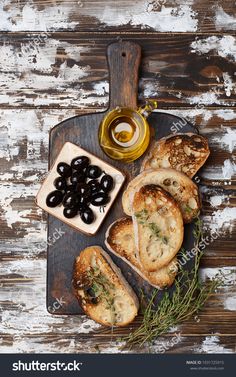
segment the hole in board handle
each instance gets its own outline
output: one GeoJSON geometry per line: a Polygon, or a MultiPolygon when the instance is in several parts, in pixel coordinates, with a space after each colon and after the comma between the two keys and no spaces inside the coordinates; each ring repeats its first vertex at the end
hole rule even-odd
{"type": "Polygon", "coordinates": [[[124,52],[122,52],[122,57],[126,57],[126,53],[124,52]]]}

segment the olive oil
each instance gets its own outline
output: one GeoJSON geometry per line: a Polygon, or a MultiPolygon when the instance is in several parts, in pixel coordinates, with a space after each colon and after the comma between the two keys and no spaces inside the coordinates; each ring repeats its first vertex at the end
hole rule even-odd
{"type": "Polygon", "coordinates": [[[110,137],[114,142],[114,143],[126,148],[131,146],[137,142],[139,134],[139,130],[137,126],[133,120],[129,118],[124,116],[124,117],[117,118],[111,123],[110,128],[110,137]]]}
{"type": "Polygon", "coordinates": [[[156,104],[151,107],[150,105],[145,106],[145,108],[141,108],[137,110],[126,108],[117,108],[108,113],[101,123],[99,130],[99,141],[102,148],[107,155],[113,159],[122,160],[127,163],[135,160],[143,154],[149,145],[150,135],[149,125],[146,118],[149,115],[153,108],[156,108],[156,104]]]}

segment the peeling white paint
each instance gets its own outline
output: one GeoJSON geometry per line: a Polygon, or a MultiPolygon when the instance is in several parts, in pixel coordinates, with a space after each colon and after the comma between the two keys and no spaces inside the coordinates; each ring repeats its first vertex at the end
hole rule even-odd
{"type": "Polygon", "coordinates": [[[41,149],[47,154],[48,149],[49,133],[51,128],[63,120],[73,116],[76,114],[76,110],[48,110],[46,114],[44,110],[26,110],[22,109],[6,110],[0,110],[0,130],[1,134],[0,143],[0,157],[5,159],[9,162],[14,160],[14,164],[8,168],[7,173],[2,173],[0,176],[2,180],[6,180],[15,178],[19,179],[30,180],[34,182],[39,179],[47,172],[48,166],[47,156],[44,156],[45,160],[43,160],[41,149]],[[20,157],[20,148],[24,148],[25,156],[24,161],[20,157]]]}
{"type": "Polygon", "coordinates": [[[107,81],[104,81],[96,83],[93,85],[95,91],[97,94],[97,95],[101,96],[105,96],[107,97],[109,93],[109,83],[107,81]]]}
{"type": "Polygon", "coordinates": [[[37,188],[39,188],[39,184],[36,188],[30,187],[25,186],[27,185],[21,184],[11,184],[3,182],[0,186],[0,203],[3,213],[4,219],[6,220],[8,227],[12,228],[14,224],[17,224],[18,222],[30,224],[32,220],[28,217],[33,211],[24,208],[24,206],[22,210],[12,208],[12,203],[14,199],[21,199],[29,197],[34,197],[35,193],[37,192],[37,188]]]}
{"type": "Polygon", "coordinates": [[[227,310],[232,311],[236,311],[236,296],[230,296],[226,298],[224,302],[224,308],[227,310]]]}
{"type": "Polygon", "coordinates": [[[233,91],[234,94],[235,92],[235,85],[232,78],[231,77],[227,72],[223,72],[223,77],[225,92],[227,97],[230,97],[233,91]]]}
{"type": "Polygon", "coordinates": [[[214,110],[214,114],[216,114],[216,116],[224,120],[228,120],[228,121],[232,120],[236,120],[236,114],[235,110],[231,109],[220,109],[218,110],[214,110]]]}
{"type": "Polygon", "coordinates": [[[217,207],[221,205],[224,201],[226,197],[224,196],[226,195],[213,195],[215,196],[211,196],[210,199],[210,203],[212,207],[217,207]]]}
{"type": "MultiPolygon", "coordinates": [[[[202,125],[207,125],[208,123],[212,118],[215,114],[216,111],[207,109],[204,105],[200,105],[195,107],[188,110],[184,110],[184,117],[185,117],[191,122],[194,124],[195,122],[196,117],[201,117],[202,119],[202,125]]],[[[173,113],[179,116],[183,116],[183,110],[178,110],[173,113]]],[[[224,109],[222,112],[221,117],[224,117],[224,111],[227,112],[228,110],[229,109],[224,109]]],[[[236,119],[236,115],[234,112],[234,116],[236,119]]],[[[207,128],[205,127],[204,126],[203,131],[207,128]]],[[[233,110],[229,110],[230,112],[233,110]]]]}
{"type": "Polygon", "coordinates": [[[204,282],[208,279],[212,280],[214,278],[217,276],[221,277],[222,282],[221,289],[222,287],[225,291],[226,290],[230,287],[234,287],[236,284],[236,271],[235,267],[217,267],[212,268],[206,268],[200,269],[200,277],[203,282],[204,282]]]}
{"type": "Polygon", "coordinates": [[[98,329],[102,326],[86,316],[86,320],[80,325],[80,328],[78,328],[77,333],[82,334],[86,334],[98,329]]]}
{"type": "MultiPolygon", "coordinates": [[[[36,107],[42,105],[62,104],[64,106],[80,106],[86,93],[80,90],[82,84],[88,74],[90,69],[89,65],[84,64],[80,65],[80,60],[84,60],[81,55],[89,51],[89,47],[85,46],[79,46],[76,48],[67,42],[46,38],[41,44],[37,43],[37,38],[31,35],[29,41],[15,48],[6,42],[1,49],[0,70],[0,84],[4,89],[7,81],[10,88],[8,91],[1,91],[0,96],[0,100],[2,104],[18,106],[25,105],[32,105],[36,107]],[[60,57],[59,65],[57,60],[60,57]],[[51,91],[50,95],[47,91],[51,91]]],[[[95,96],[96,92],[91,93],[95,96]]],[[[91,100],[90,105],[93,105],[91,100]]]]}
{"type": "MultiPolygon", "coordinates": [[[[79,89],[80,84],[87,75],[90,68],[89,66],[78,66],[81,54],[88,51],[88,47],[79,47],[72,49],[70,43],[52,39],[45,39],[44,43],[39,45],[34,43],[34,38],[29,43],[23,44],[18,48],[14,48],[9,44],[4,44],[1,49],[0,70],[0,82],[4,83],[8,82],[12,92],[22,90],[22,82],[21,77],[24,76],[23,85],[27,90],[27,95],[23,93],[25,97],[25,103],[27,103],[28,96],[37,90],[41,90],[45,91],[51,89],[51,90],[64,91],[68,88],[67,96],[74,91],[70,87],[76,83],[79,89]],[[69,68],[66,60],[60,64],[60,66],[55,68],[55,64],[57,55],[57,48],[64,49],[65,58],[73,60],[74,64],[69,68]]],[[[13,104],[20,100],[13,95],[8,95],[8,104],[13,104]]],[[[1,102],[4,103],[5,94],[3,92],[0,96],[1,102]]],[[[44,98],[43,94],[39,94],[37,98],[44,98]]],[[[32,102],[32,97],[28,99],[32,102]]],[[[48,99],[46,103],[50,103],[48,99]]]]}
{"type": "Polygon", "coordinates": [[[236,39],[234,36],[228,35],[224,35],[226,36],[212,36],[205,38],[201,38],[201,39],[197,37],[195,41],[191,43],[190,48],[191,46],[191,52],[196,53],[200,55],[210,53],[208,52],[213,52],[222,57],[230,59],[236,61],[236,39]]]}
{"type": "Polygon", "coordinates": [[[232,178],[236,173],[236,164],[230,160],[228,159],[224,161],[224,166],[222,168],[222,174],[224,179],[232,179],[232,178]]]}
{"type": "Polygon", "coordinates": [[[141,27],[143,29],[150,29],[163,32],[169,32],[173,31],[178,32],[192,32],[197,31],[198,25],[197,13],[192,8],[193,1],[187,0],[184,4],[177,0],[173,6],[169,6],[163,2],[157,7],[148,1],[136,0],[132,6],[130,2],[116,2],[112,5],[108,4],[103,8],[95,3],[94,3],[89,7],[82,7],[80,11],[83,15],[94,17],[99,20],[100,23],[111,27],[117,27],[125,25],[129,25],[141,27]]]}
{"type": "Polygon", "coordinates": [[[220,287],[220,292],[219,299],[221,302],[222,307],[226,310],[235,311],[236,311],[236,298],[235,294],[236,280],[236,271],[235,267],[218,267],[216,268],[205,268],[200,270],[200,277],[203,282],[204,282],[208,279],[212,280],[213,279],[217,277],[221,279],[222,283],[220,287]]]}
{"type": "Polygon", "coordinates": [[[158,97],[158,92],[159,88],[158,87],[158,82],[157,84],[156,80],[152,81],[148,81],[148,80],[141,79],[139,83],[139,86],[142,92],[142,97],[143,97],[148,100],[149,98],[154,97],[158,97]]]}
{"type": "MultiPolygon", "coordinates": [[[[203,105],[198,106],[200,107],[196,106],[188,110],[184,109],[179,110],[177,109],[174,110],[166,109],[165,108],[164,112],[170,114],[185,118],[189,120],[190,122],[194,124],[195,122],[196,117],[201,117],[202,119],[202,124],[203,126],[207,125],[210,120],[215,116],[225,121],[236,120],[236,114],[235,110],[226,108],[217,110],[210,110],[208,109],[203,105]]],[[[206,127],[202,127],[201,132],[205,134],[210,133],[212,133],[212,129],[206,127]]],[[[225,129],[227,128],[225,127],[221,127],[223,128],[218,127],[217,131],[221,131],[225,129]]],[[[163,110],[156,109],[155,112],[163,112],[164,111],[163,110]]]]}
{"type": "Polygon", "coordinates": [[[96,18],[100,24],[115,27],[126,25],[138,26],[142,29],[149,29],[166,32],[194,32],[198,30],[198,13],[192,9],[193,0],[186,0],[184,3],[178,0],[171,6],[167,5],[164,1],[156,4],[149,1],[137,0],[134,4],[122,2],[114,2],[114,4],[108,4],[104,7],[95,2],[87,4],[83,1],[71,3],[63,2],[47,5],[42,9],[38,9],[36,5],[30,0],[23,6],[10,6],[10,8],[5,10],[4,7],[9,4],[9,0],[2,0],[0,11],[3,31],[39,31],[62,30],[73,30],[79,26],[77,22],[73,21],[73,14],[78,13],[85,16],[96,18]]]}
{"type": "MultiPolygon", "coordinates": [[[[18,335],[13,337],[13,345],[1,345],[4,341],[4,340],[0,338],[0,348],[1,353],[18,353],[16,354],[25,353],[55,353],[55,352],[68,354],[77,353],[81,354],[86,353],[86,354],[91,353],[111,354],[112,353],[130,353],[133,351],[125,350],[121,350],[120,347],[124,344],[112,341],[107,345],[96,344],[96,341],[92,340],[90,341],[86,339],[86,342],[82,340],[79,335],[73,335],[73,340],[71,335],[67,335],[64,339],[57,336],[55,336],[55,339],[51,339],[46,343],[44,334],[39,333],[29,338],[25,339],[18,335]]],[[[71,331],[73,332],[76,325],[76,321],[73,328],[72,326],[71,331]]]]}
{"type": "Polygon", "coordinates": [[[236,30],[236,19],[234,16],[227,13],[226,13],[222,7],[223,6],[216,6],[215,9],[215,13],[214,22],[216,29],[216,30],[220,31],[221,30],[236,30]]]}
{"type": "Polygon", "coordinates": [[[192,10],[191,6],[187,5],[180,5],[174,8],[163,5],[159,12],[147,11],[143,13],[136,14],[134,13],[130,21],[131,25],[144,27],[148,27],[152,28],[157,31],[164,32],[182,32],[197,31],[198,26],[197,13],[192,10]]]}
{"type": "MultiPolygon", "coordinates": [[[[0,333],[3,334],[7,333],[14,335],[20,334],[22,335],[30,331],[31,334],[42,333],[52,331],[51,325],[54,324],[57,331],[64,323],[66,317],[70,323],[71,317],[57,316],[53,316],[48,313],[45,306],[46,300],[45,281],[46,283],[46,260],[37,259],[35,260],[24,259],[16,261],[10,261],[2,262],[1,275],[7,274],[10,280],[13,274],[20,274],[24,278],[32,279],[35,283],[29,282],[19,283],[13,286],[11,290],[0,286],[1,301],[12,301],[12,309],[2,312],[2,320],[0,324],[0,333]],[[20,315],[16,316],[16,312],[21,308],[20,315]]],[[[89,319],[85,316],[75,316],[75,323],[76,327],[72,330],[74,334],[88,333],[101,327],[100,325],[89,319]]],[[[70,332],[70,326],[62,328],[64,333],[70,332]]]]}
{"type": "Polygon", "coordinates": [[[71,21],[74,12],[76,12],[80,9],[79,5],[75,3],[59,2],[52,2],[52,5],[47,4],[44,9],[39,9],[34,5],[33,1],[29,0],[23,7],[18,4],[9,4],[9,0],[1,0],[0,8],[1,22],[1,29],[5,31],[14,31],[12,32],[21,31],[45,31],[57,29],[74,29],[78,23],[71,21]]]}
{"type": "MultiPolygon", "coordinates": [[[[2,262],[1,269],[0,282],[7,274],[9,283],[7,282],[0,284],[1,310],[6,304],[9,309],[1,311],[0,334],[5,335],[12,336],[12,344],[4,345],[4,338],[0,339],[0,353],[24,353],[37,352],[42,353],[59,351],[67,353],[80,352],[97,352],[95,348],[96,342],[91,340],[81,341],[81,334],[88,334],[100,329],[101,325],[98,324],[84,315],[74,316],[59,316],[49,314],[46,309],[46,293],[45,289],[46,275],[46,260],[38,259],[16,259],[2,262]],[[45,342],[48,333],[54,335],[63,334],[63,338],[45,342]],[[13,284],[10,279],[14,279],[16,274],[22,278],[30,280],[13,284]],[[73,334],[73,339],[70,335],[73,334]]],[[[100,346],[100,352],[117,353],[123,352],[119,348],[122,343],[113,341],[111,331],[111,341],[104,346],[100,346]]],[[[58,299],[62,299],[63,304],[63,297],[58,299]]]]}
{"type": "MultiPolygon", "coordinates": [[[[80,90],[84,82],[88,80],[91,69],[83,60],[85,55],[90,49],[90,47],[80,46],[75,49],[70,43],[49,38],[45,38],[42,43],[35,43],[35,38],[32,34],[28,42],[16,47],[6,43],[2,48],[2,53],[0,63],[0,83],[5,89],[5,82],[9,83],[9,89],[1,91],[0,96],[0,100],[2,104],[14,106],[21,106],[22,104],[31,106],[60,105],[64,107],[75,106],[82,108],[98,106],[106,106],[108,102],[108,97],[109,86],[108,81],[102,81],[98,83],[91,84],[92,88],[80,90]],[[55,60],[60,56],[60,64],[55,60]]],[[[223,94],[217,89],[213,89],[208,92],[191,97],[185,97],[181,94],[184,100],[193,105],[209,105],[216,104],[228,106],[234,102],[229,103],[219,97],[223,94]]],[[[159,82],[150,80],[140,80],[140,86],[144,97],[158,96],[159,88],[159,82]]],[[[235,90],[232,77],[226,72],[224,78],[224,88],[227,96],[232,95],[235,90]]]]}
{"type": "MultiPolygon", "coordinates": [[[[232,153],[236,147],[236,130],[235,128],[225,127],[220,127],[222,128],[218,131],[223,131],[223,135],[222,132],[218,132],[217,135],[211,137],[211,142],[217,143],[217,144],[221,149],[225,149],[232,153]]],[[[236,119],[235,113],[234,116],[232,119],[236,119]]]]}
{"type": "MultiPolygon", "coordinates": [[[[223,163],[222,165],[212,165],[214,166],[209,165],[205,166],[201,173],[201,176],[206,179],[210,180],[229,181],[231,180],[236,173],[236,164],[227,158],[223,163]]],[[[231,184],[228,181],[227,184],[231,184]]]]}
{"type": "MultiPolygon", "coordinates": [[[[218,105],[231,106],[235,104],[235,102],[228,103],[224,100],[220,99],[220,95],[221,95],[220,91],[217,89],[211,89],[210,91],[202,93],[201,94],[189,97],[185,97],[185,99],[189,104],[194,105],[205,105],[205,106],[209,105],[218,104],[218,105]]],[[[228,90],[230,89],[225,89],[228,90]]]]}
{"type": "Polygon", "coordinates": [[[219,231],[223,234],[227,232],[228,232],[232,233],[235,228],[236,224],[236,208],[234,207],[225,207],[224,209],[220,209],[213,212],[211,216],[204,216],[205,221],[204,222],[210,230],[212,234],[219,231]]]}
{"type": "Polygon", "coordinates": [[[234,351],[230,349],[226,348],[225,348],[223,344],[220,344],[220,340],[219,336],[213,335],[211,336],[207,336],[203,341],[200,347],[199,346],[195,348],[195,352],[198,353],[214,354],[223,353],[234,353],[234,351]]]}

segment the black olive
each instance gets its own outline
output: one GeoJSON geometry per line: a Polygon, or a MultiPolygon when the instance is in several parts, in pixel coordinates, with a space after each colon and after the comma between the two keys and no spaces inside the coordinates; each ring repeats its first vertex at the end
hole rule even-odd
{"type": "Polygon", "coordinates": [[[95,217],[93,211],[88,207],[83,211],[81,213],[81,219],[84,223],[89,224],[91,224],[93,222],[95,217]]]}
{"type": "Polygon", "coordinates": [[[91,199],[90,195],[89,197],[87,196],[79,196],[78,203],[79,208],[83,208],[85,206],[89,203],[90,203],[91,199]]]}
{"type": "Polygon", "coordinates": [[[71,208],[78,206],[80,197],[75,193],[71,192],[69,193],[64,196],[63,203],[64,207],[71,208]]]}
{"type": "Polygon", "coordinates": [[[107,195],[107,193],[106,193],[102,190],[101,190],[100,186],[96,192],[95,190],[92,194],[92,198],[93,197],[99,194],[106,194],[107,195]]]}
{"type": "Polygon", "coordinates": [[[70,179],[72,184],[72,185],[77,186],[77,184],[81,183],[85,181],[86,177],[84,172],[76,172],[74,173],[73,173],[70,179]]]}
{"type": "Polygon", "coordinates": [[[79,203],[81,204],[77,204],[79,205],[77,206],[80,213],[80,214],[89,208],[89,204],[88,206],[89,203],[79,203]]]}
{"type": "Polygon", "coordinates": [[[108,203],[110,199],[108,195],[106,193],[100,192],[92,196],[91,204],[95,206],[100,206],[104,205],[108,203]]]}
{"type": "Polygon", "coordinates": [[[86,174],[88,178],[95,179],[100,177],[102,173],[102,171],[98,166],[94,165],[89,165],[91,166],[88,166],[86,170],[86,174]]]}
{"type": "Polygon", "coordinates": [[[89,296],[95,298],[93,297],[97,297],[96,296],[95,292],[93,288],[89,287],[90,288],[86,289],[86,292],[89,296]]]}
{"type": "Polygon", "coordinates": [[[67,185],[66,179],[60,176],[61,177],[57,177],[54,181],[54,185],[57,190],[66,191],[67,185]]]}
{"type": "Polygon", "coordinates": [[[79,183],[76,187],[76,190],[78,194],[82,196],[89,197],[91,196],[91,187],[87,184],[83,183],[79,183]]]}
{"type": "Polygon", "coordinates": [[[114,182],[112,177],[109,175],[105,174],[102,178],[100,182],[101,189],[105,192],[108,192],[112,190],[114,182]]]}
{"type": "Polygon", "coordinates": [[[63,214],[66,218],[71,218],[75,217],[78,213],[78,209],[76,207],[68,208],[66,207],[65,209],[64,207],[63,214]]]}
{"type": "Polygon", "coordinates": [[[90,162],[89,158],[86,156],[81,156],[74,158],[71,163],[71,167],[76,170],[82,170],[88,166],[90,162]]]}
{"type": "Polygon", "coordinates": [[[75,186],[71,185],[68,185],[66,188],[65,192],[68,193],[76,192],[75,191],[75,186]]]}
{"type": "Polygon", "coordinates": [[[83,281],[83,282],[81,286],[85,292],[89,289],[91,288],[91,284],[85,280],[85,282],[83,278],[83,281]]]}
{"type": "Polygon", "coordinates": [[[57,190],[55,190],[48,194],[47,198],[46,199],[46,204],[47,206],[52,208],[57,206],[62,202],[63,198],[63,193],[61,191],[57,190]]]}
{"type": "Polygon", "coordinates": [[[59,175],[65,178],[66,178],[70,177],[72,173],[72,170],[71,166],[66,163],[62,162],[57,165],[57,171],[59,175]]]}
{"type": "Polygon", "coordinates": [[[90,300],[92,304],[96,305],[99,301],[100,300],[96,297],[92,297],[94,298],[90,298],[92,299],[90,300]]]}
{"type": "Polygon", "coordinates": [[[99,192],[100,188],[100,184],[98,180],[94,179],[92,180],[91,180],[87,183],[91,189],[92,193],[99,192]]]}

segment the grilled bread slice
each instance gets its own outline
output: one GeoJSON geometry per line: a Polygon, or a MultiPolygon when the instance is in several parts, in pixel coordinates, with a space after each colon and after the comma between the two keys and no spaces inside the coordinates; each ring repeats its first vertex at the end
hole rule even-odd
{"type": "Polygon", "coordinates": [[[121,218],[111,224],[107,231],[106,236],[106,240],[105,242],[108,249],[118,257],[119,257],[123,260],[129,265],[145,280],[150,284],[155,287],[161,289],[172,285],[178,270],[176,257],[166,266],[160,269],[153,272],[148,272],[144,270],[139,261],[136,255],[134,235],[133,223],[131,218],[121,218]]]}
{"type": "Polygon", "coordinates": [[[141,170],[164,168],[172,168],[182,172],[191,177],[193,177],[205,162],[209,156],[210,152],[207,139],[200,135],[189,133],[184,134],[175,134],[161,139],[154,144],[148,156],[144,159],[141,170]]]}
{"type": "Polygon", "coordinates": [[[75,292],[81,306],[87,315],[97,322],[107,326],[124,326],[132,322],[136,316],[138,312],[139,305],[137,297],[132,289],[126,281],[118,268],[113,262],[107,253],[103,249],[98,246],[92,246],[83,250],[77,258],[75,262],[73,281],[75,292]]]}
{"type": "Polygon", "coordinates": [[[136,245],[140,262],[143,267],[146,271],[155,271],[169,264],[171,260],[175,257],[181,246],[183,241],[184,230],[181,212],[177,203],[165,190],[155,185],[147,185],[142,187],[139,191],[135,193],[133,203],[133,219],[136,245]]]}
{"type": "Polygon", "coordinates": [[[149,184],[153,184],[157,185],[161,187],[170,194],[177,202],[181,210],[184,222],[185,223],[190,223],[194,218],[198,216],[200,209],[201,205],[197,185],[188,177],[184,174],[173,169],[157,169],[155,170],[148,170],[143,172],[134,178],[128,185],[122,196],[122,203],[124,212],[128,215],[132,215],[132,202],[135,192],[145,185],[149,184]]]}

